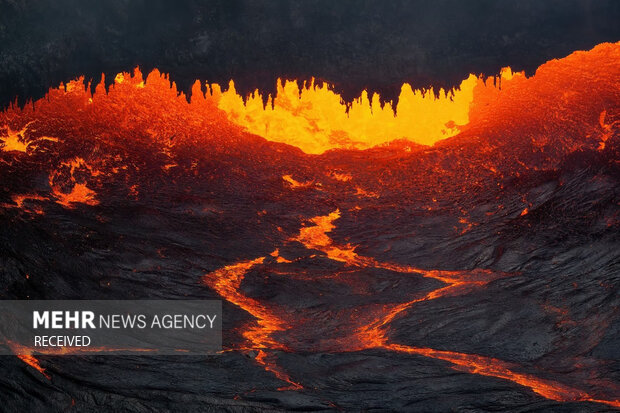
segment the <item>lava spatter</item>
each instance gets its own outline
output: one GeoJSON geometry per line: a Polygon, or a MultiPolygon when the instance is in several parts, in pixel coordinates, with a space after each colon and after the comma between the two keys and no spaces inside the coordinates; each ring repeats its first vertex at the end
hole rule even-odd
{"type": "Polygon", "coordinates": [[[17,152],[28,153],[37,149],[37,143],[41,141],[47,141],[58,142],[58,138],[43,136],[35,138],[28,137],[27,133],[31,128],[34,121],[26,123],[20,130],[12,130],[10,126],[6,125],[4,127],[6,136],[0,136],[0,150],[6,152],[17,152]]]}
{"type": "Polygon", "coordinates": [[[98,205],[99,202],[96,198],[96,193],[88,187],[86,182],[77,182],[82,179],[76,177],[79,171],[85,172],[90,176],[97,176],[99,172],[86,163],[82,158],[76,158],[62,164],[58,171],[56,171],[49,176],[49,183],[53,194],[56,198],[57,203],[67,208],[74,208],[75,204],[98,205]]]}

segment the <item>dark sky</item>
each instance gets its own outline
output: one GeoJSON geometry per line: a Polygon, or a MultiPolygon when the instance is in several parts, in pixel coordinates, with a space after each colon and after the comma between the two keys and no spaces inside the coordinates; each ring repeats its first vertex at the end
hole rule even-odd
{"type": "Polygon", "coordinates": [[[329,81],[349,99],[365,88],[382,92],[389,97],[397,94],[403,82],[411,82],[415,87],[456,85],[470,73],[496,74],[503,65],[530,72],[550,58],[562,57],[575,50],[589,48],[601,42],[620,40],[620,0],[490,0],[366,1],[326,0],[283,1],[229,0],[213,1],[113,0],[0,0],[0,107],[18,96],[22,100],[39,97],[50,87],[82,74],[98,80],[102,71],[111,74],[140,65],[144,69],[158,67],[187,89],[196,78],[223,83],[233,78],[243,92],[253,89],[272,90],[276,77],[305,78],[312,76],[329,81]]]}

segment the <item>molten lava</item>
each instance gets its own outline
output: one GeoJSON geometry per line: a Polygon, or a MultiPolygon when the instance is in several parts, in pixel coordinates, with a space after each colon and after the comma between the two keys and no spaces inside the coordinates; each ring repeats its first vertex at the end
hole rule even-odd
{"type": "Polygon", "coordinates": [[[291,387],[281,388],[285,390],[302,388],[299,384],[294,382],[272,361],[264,349],[281,350],[288,350],[286,347],[272,338],[273,333],[287,329],[287,324],[278,317],[274,311],[264,304],[246,296],[241,291],[241,283],[245,275],[252,267],[263,263],[266,258],[262,257],[254,260],[241,262],[215,271],[205,276],[202,280],[227,301],[240,307],[257,319],[256,326],[244,326],[242,335],[248,340],[248,348],[259,350],[255,360],[273,373],[280,379],[289,383],[291,387]]]}
{"type": "Polygon", "coordinates": [[[47,378],[50,379],[50,377],[45,371],[45,370],[40,364],[36,357],[31,355],[18,355],[19,358],[25,363],[32,367],[38,371],[47,378]]]}
{"type": "Polygon", "coordinates": [[[99,203],[96,199],[96,193],[87,187],[86,183],[78,183],[75,177],[76,173],[79,169],[83,169],[91,176],[95,176],[100,172],[94,171],[82,158],[77,158],[65,163],[60,165],[67,170],[66,174],[69,176],[62,183],[62,172],[57,171],[50,175],[49,181],[52,192],[57,199],[56,202],[68,208],[73,208],[74,204],[79,203],[90,205],[96,205],[99,203]],[[64,192],[63,187],[68,185],[70,192],[64,192]],[[61,184],[57,184],[57,181],[61,181],[61,184]]]}
{"type": "MultiPolygon", "coordinates": [[[[246,258],[233,263],[227,250],[221,267],[201,276],[202,288],[244,311],[248,319],[237,326],[241,339],[225,345],[227,350],[247,352],[257,364],[288,385],[280,390],[305,390],[303,378],[290,377],[278,357],[285,353],[348,353],[372,350],[421,356],[444,361],[461,371],[510,381],[554,401],[590,401],[620,407],[615,395],[598,396],[535,374],[542,371],[487,356],[399,344],[394,332],[398,323],[425,305],[473,295],[521,275],[490,269],[503,256],[504,244],[490,246],[496,238],[518,236],[547,205],[548,199],[537,193],[527,198],[518,186],[536,171],[552,173],[568,156],[588,150],[611,157],[620,126],[620,43],[607,44],[544,64],[531,78],[507,69],[494,78],[468,76],[455,91],[414,90],[403,84],[398,102],[381,104],[380,96],[365,93],[348,105],[326,84],[279,81],[276,96],[238,96],[232,82],[227,90],[209,84],[205,95],[197,80],[189,101],[166,76],[154,70],[144,79],[140,71],[119,74],[108,91],[101,81],[92,94],[82,78],[50,90],[46,97],[22,108],[12,107],[0,113],[0,172],[5,179],[0,190],[0,212],[19,222],[53,217],[55,226],[45,234],[55,235],[65,223],[60,214],[92,213],[92,222],[106,223],[106,213],[126,206],[143,208],[147,231],[139,237],[148,239],[166,211],[174,215],[166,230],[172,232],[185,218],[221,243],[237,228],[222,211],[231,210],[251,223],[238,249],[260,247],[233,256],[246,258]],[[382,251],[375,247],[383,235],[408,252],[403,237],[416,241],[415,230],[399,232],[401,226],[425,218],[438,228],[431,239],[440,239],[431,251],[441,251],[454,240],[462,241],[459,251],[468,250],[477,242],[485,243],[484,260],[467,261],[472,265],[421,265],[415,256],[401,255],[400,263],[390,257],[391,243],[382,251]],[[284,284],[300,295],[306,283],[333,281],[305,305],[279,301],[275,290],[284,284]],[[420,289],[393,284],[399,294],[384,296],[386,286],[367,281],[374,274],[418,282],[420,289]],[[332,286],[347,284],[355,294],[381,298],[364,304],[328,295],[332,286]],[[268,295],[249,287],[278,281],[268,295]],[[394,228],[391,234],[382,234],[374,219],[394,228]],[[486,222],[492,229],[490,234],[474,239],[486,222]],[[341,237],[336,229],[352,232],[341,237]],[[318,332],[312,327],[328,325],[318,332]]],[[[191,245],[178,254],[203,248],[201,243],[191,243],[189,231],[164,237],[169,245],[191,245]]],[[[23,351],[20,359],[48,376],[35,357],[23,351]]],[[[601,208],[612,228],[618,215],[601,208]]],[[[81,256],[97,255],[77,243],[81,256]]],[[[111,245],[97,239],[107,252],[111,245]]],[[[118,245],[129,236],[123,230],[118,245]]],[[[158,260],[167,256],[157,249],[158,260]]]]}
{"type": "Polygon", "coordinates": [[[541,379],[530,374],[518,373],[513,370],[518,367],[500,360],[476,355],[437,350],[426,348],[420,348],[391,344],[385,348],[395,351],[421,355],[450,362],[458,369],[466,372],[509,380],[531,389],[538,394],[548,399],[563,402],[586,401],[601,403],[620,408],[620,400],[600,400],[580,390],[549,380],[541,379]]]}
{"type": "Polygon", "coordinates": [[[30,122],[17,131],[12,130],[9,126],[5,126],[6,131],[6,135],[4,138],[0,138],[0,144],[1,142],[0,150],[7,152],[15,151],[27,153],[31,148],[36,149],[35,143],[44,140],[56,142],[59,141],[55,138],[42,136],[32,140],[25,139],[25,135],[29,128],[32,122],[30,122]]]}
{"type": "Polygon", "coordinates": [[[402,139],[421,144],[430,145],[459,133],[487,135],[514,127],[515,132],[523,132],[519,126],[527,124],[527,134],[540,145],[548,144],[541,137],[571,128],[583,131],[584,143],[570,142],[572,151],[592,138],[602,147],[617,124],[616,90],[618,85],[617,62],[620,58],[619,43],[600,45],[588,52],[576,52],[564,59],[551,61],[541,66],[532,78],[505,68],[498,77],[484,78],[471,75],[453,91],[413,90],[409,84],[403,85],[397,103],[381,105],[379,94],[369,98],[365,92],[348,106],[327,84],[306,83],[300,89],[294,81],[278,81],[277,95],[267,97],[268,105],[263,105],[264,97],[257,92],[244,98],[238,95],[232,81],[225,92],[218,84],[207,85],[208,93],[204,94],[198,80],[194,85],[190,104],[176,86],[154,69],[145,80],[137,68],[133,75],[124,72],[116,76],[113,86],[107,93],[101,81],[93,95],[84,86],[83,77],[51,91],[46,98],[22,109],[13,108],[5,112],[0,120],[4,133],[0,148],[6,152],[36,152],[45,140],[54,141],[58,139],[44,134],[44,130],[59,131],[40,124],[53,113],[60,116],[53,124],[71,128],[77,122],[91,132],[98,132],[101,139],[120,139],[128,133],[140,131],[150,138],[170,145],[181,137],[198,139],[210,137],[230,122],[269,140],[299,147],[307,153],[320,154],[330,149],[345,148],[365,149],[402,139]],[[553,125],[542,115],[547,112],[555,114],[553,125]],[[572,116],[577,108],[585,110],[576,117],[572,116]],[[62,114],[57,113],[61,102],[65,109],[62,114]],[[556,98],[557,90],[565,91],[556,98]]]}
{"type": "MultiPolygon", "coordinates": [[[[358,256],[351,245],[337,246],[327,233],[336,228],[334,221],[340,218],[340,211],[336,210],[328,215],[315,217],[310,220],[311,225],[302,227],[299,234],[288,241],[302,243],[308,250],[319,250],[332,260],[342,262],[348,266],[381,268],[405,274],[414,272],[440,281],[448,285],[434,290],[422,297],[406,302],[384,306],[370,314],[372,322],[350,330],[349,335],[338,340],[338,351],[357,351],[376,348],[424,356],[449,362],[462,371],[508,380],[531,389],[543,397],[557,401],[590,401],[620,407],[620,400],[604,400],[596,398],[583,391],[549,380],[541,379],[533,375],[517,372],[519,366],[489,357],[425,348],[412,347],[389,342],[387,334],[390,322],[417,303],[448,296],[466,294],[473,288],[479,288],[496,279],[510,275],[487,270],[457,271],[426,270],[395,264],[380,262],[370,257],[358,256]]],[[[299,318],[284,320],[276,314],[280,312],[264,303],[248,297],[241,291],[241,282],[246,273],[255,266],[265,264],[265,256],[257,259],[228,266],[205,275],[204,281],[228,301],[241,307],[257,319],[257,327],[246,328],[243,334],[259,352],[256,361],[282,380],[291,384],[279,390],[293,390],[303,388],[279,368],[274,360],[268,357],[267,349],[275,350],[296,351],[291,346],[280,343],[274,337],[274,333],[285,330],[299,328],[303,325],[299,318]]],[[[344,321],[339,330],[350,328],[344,321]]],[[[277,249],[271,255],[275,258],[280,258],[277,249]]],[[[276,260],[281,263],[291,263],[287,260],[276,260]]]]}
{"type": "MultiPolygon", "coordinates": [[[[391,103],[382,104],[380,96],[376,93],[369,97],[365,91],[347,107],[341,97],[330,89],[328,84],[317,85],[313,79],[299,88],[297,82],[278,80],[276,97],[269,96],[265,105],[263,96],[257,91],[244,100],[237,93],[232,80],[227,91],[222,92],[219,85],[213,85],[212,92],[218,103],[218,107],[226,112],[234,123],[244,126],[249,131],[273,141],[286,143],[299,147],[307,153],[318,154],[332,148],[352,148],[363,149],[403,138],[422,144],[430,144],[458,133],[458,125],[468,124],[469,107],[472,102],[474,89],[482,80],[471,74],[457,89],[447,92],[442,89],[437,92],[431,88],[427,90],[413,90],[409,84],[403,84],[396,106],[391,103]]],[[[501,77],[511,74],[510,69],[505,69],[501,77]]]]}

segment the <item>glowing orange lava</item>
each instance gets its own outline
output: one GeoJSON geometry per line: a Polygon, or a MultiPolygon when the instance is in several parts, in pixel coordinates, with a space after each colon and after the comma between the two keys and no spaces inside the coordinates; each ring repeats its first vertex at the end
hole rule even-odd
{"type": "Polygon", "coordinates": [[[203,281],[228,301],[238,306],[253,315],[257,320],[258,326],[244,331],[243,335],[254,346],[259,348],[262,347],[280,348],[284,349],[281,345],[270,338],[271,334],[276,331],[285,329],[285,323],[268,308],[258,301],[250,298],[246,296],[240,291],[241,283],[246,273],[255,265],[262,264],[265,258],[261,257],[250,261],[245,261],[222,268],[204,276],[203,281]]]}
{"type": "Polygon", "coordinates": [[[13,151],[26,153],[36,147],[35,142],[45,140],[57,142],[57,138],[43,136],[35,139],[28,139],[26,134],[33,122],[29,122],[19,130],[15,131],[8,126],[5,126],[6,131],[6,135],[4,138],[0,137],[0,150],[7,152],[13,151]]]}
{"type": "Polygon", "coordinates": [[[285,175],[281,178],[290,185],[292,189],[306,188],[310,187],[314,184],[311,182],[300,182],[296,180],[290,175],[285,175]]]}
{"type": "Polygon", "coordinates": [[[15,205],[5,203],[0,205],[5,208],[16,208],[26,212],[37,214],[43,214],[44,212],[42,208],[37,205],[34,201],[46,201],[50,200],[46,197],[41,196],[37,194],[21,194],[17,195],[13,195],[11,199],[15,205]]]}
{"type": "Polygon", "coordinates": [[[493,358],[455,352],[405,346],[396,344],[388,344],[385,349],[401,352],[421,355],[450,362],[454,365],[456,369],[476,374],[508,380],[530,389],[541,396],[554,401],[565,402],[587,401],[601,403],[620,408],[620,400],[603,400],[595,398],[582,391],[551,380],[541,379],[530,374],[519,373],[514,371],[518,366],[493,358]]]}
{"type": "Polygon", "coordinates": [[[316,249],[326,254],[330,259],[361,268],[379,268],[401,273],[414,273],[443,282],[446,286],[430,292],[424,296],[407,302],[384,306],[375,316],[375,321],[361,327],[355,332],[354,340],[349,339],[347,345],[349,350],[360,350],[377,347],[387,347],[387,340],[385,327],[401,313],[417,302],[436,299],[445,296],[463,294],[474,288],[482,286],[495,279],[508,275],[487,270],[455,271],[426,270],[410,266],[383,262],[378,261],[370,257],[361,256],[355,253],[355,248],[348,244],[343,246],[336,245],[327,233],[332,231],[336,227],[334,221],[340,218],[340,211],[336,210],[328,215],[315,217],[309,221],[315,225],[300,228],[299,235],[290,239],[301,243],[308,249],[316,249]]]}
{"type": "MultiPolygon", "coordinates": [[[[93,95],[85,87],[83,77],[51,90],[47,97],[21,109],[15,107],[3,112],[0,123],[0,149],[5,152],[35,153],[43,141],[57,142],[57,138],[47,137],[40,121],[53,114],[55,123],[69,126],[79,123],[81,128],[97,134],[101,140],[120,139],[134,132],[169,146],[182,139],[210,139],[225,130],[232,132],[231,124],[272,141],[287,143],[314,155],[330,149],[347,148],[365,149],[402,139],[428,145],[464,132],[468,136],[502,134],[511,129],[543,146],[551,136],[560,139],[563,130],[579,131],[585,142],[573,144],[576,149],[592,140],[602,148],[617,124],[617,107],[613,107],[619,83],[620,43],[604,43],[587,52],[576,52],[563,59],[550,61],[540,67],[532,78],[505,68],[498,77],[483,78],[471,75],[454,91],[413,90],[408,84],[403,84],[397,105],[387,104],[381,106],[378,94],[368,97],[366,91],[348,106],[328,85],[310,82],[300,89],[294,81],[279,81],[276,96],[270,97],[267,106],[263,105],[263,97],[256,92],[245,99],[236,92],[233,81],[225,92],[218,84],[207,84],[208,93],[204,94],[198,81],[193,85],[190,103],[167,77],[154,70],[144,79],[140,71],[119,74],[109,91],[99,82],[93,95]],[[545,112],[554,114],[554,124],[546,122],[545,112]],[[585,109],[575,116],[575,108],[585,109]],[[58,113],[60,107],[66,108],[63,114],[58,113]],[[527,125],[524,131],[517,125],[527,125]]],[[[172,159],[167,168],[177,165],[172,159]]]]}
{"type": "MultiPolygon", "coordinates": [[[[46,183],[8,195],[1,208],[15,208],[43,213],[41,206],[54,203],[69,209],[95,207],[106,202],[104,181],[127,184],[127,199],[137,199],[141,193],[140,181],[131,179],[145,167],[147,176],[171,176],[178,170],[204,179],[193,158],[183,166],[182,151],[195,153],[204,147],[223,152],[232,171],[236,162],[232,141],[250,147],[254,143],[268,144],[265,140],[290,144],[312,155],[335,149],[365,149],[392,143],[398,154],[386,159],[385,175],[394,174],[395,178],[379,176],[376,186],[362,178],[362,171],[340,170],[340,164],[321,173],[340,190],[356,196],[355,204],[384,201],[383,185],[403,177],[420,180],[418,188],[450,191],[452,182],[475,180],[483,172],[495,177],[505,173],[495,148],[526,152],[531,155],[525,168],[534,170],[554,163],[564,154],[586,148],[603,150],[620,127],[618,101],[620,86],[620,43],[599,45],[589,52],[576,52],[563,59],[547,62],[531,77],[505,69],[498,78],[467,77],[455,91],[416,91],[403,84],[398,103],[381,106],[379,96],[364,93],[348,107],[328,85],[311,82],[298,90],[296,82],[278,81],[277,95],[269,97],[267,106],[257,92],[243,100],[231,82],[227,92],[217,85],[208,85],[206,95],[197,80],[189,101],[166,76],[154,69],[145,79],[140,71],[118,74],[108,91],[101,81],[92,94],[82,78],[50,90],[46,97],[22,108],[14,106],[0,113],[0,161],[7,170],[17,169],[19,159],[34,163],[48,157],[40,174],[46,183]],[[419,159],[412,152],[413,142],[436,146],[419,149],[430,155],[456,141],[474,142],[467,146],[450,146],[444,163],[466,164],[477,161],[481,168],[469,170],[471,176],[446,173],[447,166],[429,161],[421,167],[430,174],[401,175],[397,167],[412,168],[419,159]],[[102,149],[135,148],[102,156],[102,149]],[[139,162],[127,153],[156,157],[139,162]],[[77,155],[76,147],[88,147],[77,155]],[[411,142],[395,145],[396,139],[411,142]]],[[[504,379],[526,387],[544,397],[555,401],[592,401],[619,407],[618,400],[602,400],[577,389],[520,372],[524,368],[490,357],[392,343],[389,330],[393,321],[416,308],[417,303],[470,293],[510,274],[483,269],[445,270],[419,268],[362,255],[355,244],[335,241],[333,233],[342,214],[361,207],[341,204],[336,196],[329,200],[332,213],[315,216],[300,224],[298,232],[284,233],[283,245],[274,245],[272,254],[228,264],[203,276],[201,282],[224,299],[248,313],[253,319],[239,328],[244,342],[230,350],[253,351],[255,361],[288,385],[281,390],[294,390],[303,388],[277,365],[277,352],[300,351],[357,351],[377,349],[418,355],[443,360],[466,372],[504,379]],[[431,278],[441,283],[436,289],[391,302],[327,313],[338,323],[334,337],[293,336],[307,322],[289,309],[250,296],[242,290],[244,278],[319,257],[332,263],[340,273],[381,269],[399,274],[431,278]],[[280,250],[291,246],[309,253],[301,257],[280,257],[280,250]]],[[[309,182],[294,173],[279,170],[274,181],[295,196],[326,188],[314,175],[309,182]]],[[[37,359],[28,352],[16,353],[25,362],[47,376],[37,359]]],[[[469,232],[476,224],[460,215],[458,233],[469,232]]],[[[519,207],[523,221],[536,214],[534,206],[519,207]]],[[[429,210],[440,204],[433,196],[424,200],[429,210]]],[[[308,163],[343,151],[308,157],[308,163]]],[[[350,151],[346,156],[363,158],[367,152],[350,151]]],[[[284,276],[299,276],[292,271],[284,276]]]]}
{"type": "Polygon", "coordinates": [[[46,372],[46,371],[41,365],[36,357],[32,355],[32,350],[26,347],[13,342],[8,342],[9,347],[12,349],[13,353],[17,355],[17,357],[25,363],[38,371],[45,377],[50,380],[50,376],[46,372]]]}
{"type": "Polygon", "coordinates": [[[284,390],[293,390],[303,388],[297,383],[292,381],[270,358],[263,349],[273,349],[286,350],[287,348],[272,337],[274,332],[286,330],[287,324],[276,313],[259,301],[248,297],[241,292],[241,283],[247,271],[256,265],[263,264],[265,257],[242,262],[225,267],[203,276],[203,282],[208,285],[229,302],[235,304],[249,313],[256,318],[256,326],[244,326],[242,333],[249,343],[249,348],[259,350],[255,360],[267,370],[272,372],[280,379],[289,383],[290,387],[280,388],[284,390]]]}
{"type": "MultiPolygon", "coordinates": [[[[425,270],[410,266],[377,261],[373,258],[358,255],[352,245],[339,246],[327,234],[337,227],[334,223],[342,214],[337,210],[329,214],[310,219],[311,225],[301,227],[298,235],[290,238],[288,242],[300,242],[308,249],[321,251],[330,259],[360,268],[379,268],[402,273],[414,273],[444,282],[446,286],[436,289],[419,298],[406,302],[386,305],[369,315],[374,321],[359,327],[338,341],[340,351],[358,351],[376,348],[428,357],[449,362],[461,371],[507,380],[528,388],[545,398],[556,401],[590,401],[620,407],[620,401],[599,399],[585,392],[551,380],[542,379],[530,374],[518,372],[519,366],[494,358],[464,353],[407,346],[390,342],[388,336],[389,324],[400,314],[419,302],[454,295],[466,294],[474,288],[479,288],[496,279],[510,275],[482,269],[463,271],[425,270]]],[[[285,320],[278,316],[276,310],[270,308],[264,303],[245,296],[240,289],[242,279],[252,267],[265,264],[265,257],[228,266],[206,275],[202,280],[228,301],[241,307],[257,319],[257,326],[245,329],[243,334],[258,351],[256,361],[278,378],[290,384],[278,390],[297,390],[303,387],[291,379],[276,363],[275,359],[268,354],[268,350],[273,349],[288,351],[294,350],[282,344],[272,335],[276,332],[294,328],[297,320],[285,320]]],[[[279,248],[270,254],[280,263],[290,263],[290,260],[279,260],[279,248]]],[[[348,326],[343,323],[342,330],[348,326]]]]}
{"type": "Polygon", "coordinates": [[[309,249],[316,249],[326,253],[329,258],[338,261],[353,264],[357,258],[357,255],[352,247],[348,246],[341,247],[334,244],[327,234],[336,227],[332,222],[340,217],[340,211],[336,210],[328,215],[315,217],[309,221],[315,225],[300,228],[300,234],[290,240],[297,241],[303,244],[309,249]]]}
{"type": "Polygon", "coordinates": [[[36,357],[31,355],[18,355],[18,356],[22,361],[35,369],[48,379],[50,379],[50,377],[45,371],[45,370],[40,364],[36,357]]]}
{"type": "Polygon", "coordinates": [[[49,181],[52,192],[57,199],[56,202],[68,208],[73,208],[75,203],[80,203],[90,205],[96,205],[100,202],[96,200],[96,193],[92,190],[88,188],[86,183],[77,182],[75,176],[77,170],[82,169],[86,170],[91,176],[96,176],[99,172],[92,169],[82,158],[76,158],[69,162],[61,165],[68,168],[68,178],[70,187],[68,192],[65,192],[61,186],[56,183],[61,174],[57,172],[54,174],[50,175],[49,181]]]}

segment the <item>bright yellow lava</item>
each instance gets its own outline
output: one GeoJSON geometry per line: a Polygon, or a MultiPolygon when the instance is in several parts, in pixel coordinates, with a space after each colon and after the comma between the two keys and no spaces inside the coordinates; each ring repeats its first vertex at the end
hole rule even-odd
{"type": "MultiPolygon", "coordinates": [[[[391,102],[381,106],[380,96],[376,93],[369,97],[365,90],[358,99],[353,101],[348,111],[340,96],[326,84],[316,85],[313,81],[299,89],[296,82],[277,80],[277,96],[269,98],[267,105],[263,105],[263,98],[257,90],[247,98],[245,104],[235,88],[234,82],[230,82],[228,90],[224,92],[218,84],[211,85],[211,90],[218,107],[227,113],[230,120],[251,132],[272,141],[286,143],[301,148],[305,153],[318,154],[333,148],[349,148],[364,149],[390,142],[397,139],[405,139],[428,146],[439,140],[456,135],[459,131],[458,126],[468,124],[469,109],[474,96],[474,88],[484,80],[471,74],[456,90],[446,92],[442,88],[437,95],[432,88],[427,90],[413,90],[409,83],[402,86],[395,112],[391,102]]],[[[512,77],[512,72],[506,68],[502,73],[502,79],[512,77]]]]}
{"type": "Polygon", "coordinates": [[[1,142],[0,150],[7,152],[11,151],[22,152],[26,153],[29,145],[29,143],[24,139],[24,135],[30,125],[31,124],[26,124],[22,129],[17,131],[13,131],[10,127],[6,126],[5,125],[7,137],[0,137],[0,144],[1,142]]]}

